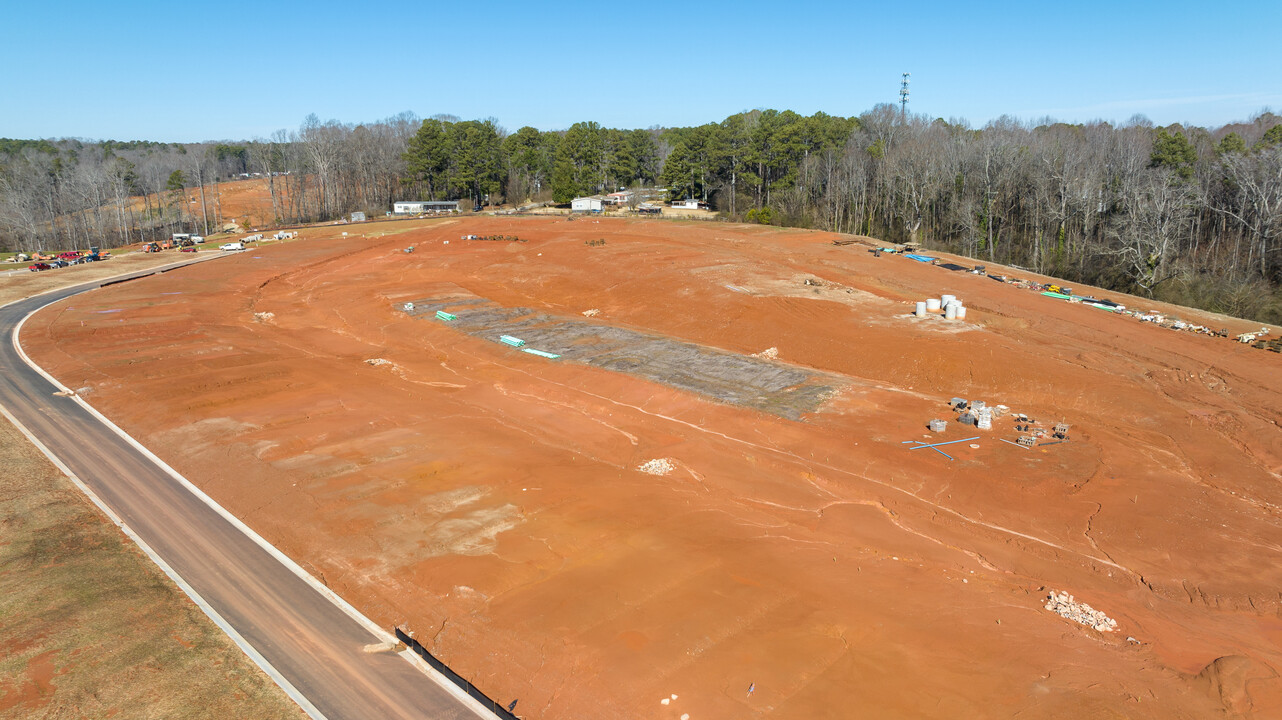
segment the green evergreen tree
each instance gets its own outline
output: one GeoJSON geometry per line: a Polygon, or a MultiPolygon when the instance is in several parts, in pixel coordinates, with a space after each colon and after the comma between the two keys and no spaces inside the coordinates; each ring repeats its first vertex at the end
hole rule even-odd
{"type": "Polygon", "coordinates": [[[408,143],[408,148],[403,157],[406,162],[406,173],[405,182],[426,185],[425,198],[430,199],[438,199],[438,193],[447,190],[445,186],[450,159],[447,144],[447,123],[433,118],[422,121],[422,125],[408,143]]]}
{"type": "Polygon", "coordinates": [[[1256,145],[1257,148],[1266,147],[1271,147],[1277,145],[1282,144],[1282,124],[1277,124],[1265,133],[1263,137],[1256,145]]]}
{"type": "Polygon", "coordinates": [[[554,201],[560,203],[568,202],[576,197],[599,191],[604,187],[603,145],[602,130],[598,123],[590,121],[573,124],[559,141],[552,180],[554,201]]]}
{"type": "Polygon", "coordinates": [[[1246,145],[1244,140],[1235,132],[1231,132],[1223,138],[1217,146],[1217,151],[1220,155],[1231,153],[1242,153],[1246,151],[1246,145]]]}
{"type": "Polygon", "coordinates": [[[1150,160],[1150,166],[1166,168],[1172,170],[1183,180],[1187,180],[1193,177],[1193,167],[1196,162],[1196,150],[1183,133],[1176,129],[1170,132],[1164,128],[1158,128],[1154,134],[1153,145],[1150,160]]]}

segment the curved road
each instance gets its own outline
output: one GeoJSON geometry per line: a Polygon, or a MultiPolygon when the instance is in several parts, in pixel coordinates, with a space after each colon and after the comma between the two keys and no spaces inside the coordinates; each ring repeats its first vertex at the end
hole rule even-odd
{"type": "MultiPolygon", "coordinates": [[[[29,365],[17,342],[17,331],[26,317],[46,304],[102,286],[96,282],[56,291],[0,307],[0,409],[119,523],[168,574],[313,718],[383,720],[397,718],[495,718],[489,711],[408,652],[366,653],[365,646],[387,641],[390,636],[325,589],[148,452],[109,423],[78,398],[54,395],[63,388],[29,365]]],[[[175,268],[169,267],[134,274],[140,276],[175,268]]]]}

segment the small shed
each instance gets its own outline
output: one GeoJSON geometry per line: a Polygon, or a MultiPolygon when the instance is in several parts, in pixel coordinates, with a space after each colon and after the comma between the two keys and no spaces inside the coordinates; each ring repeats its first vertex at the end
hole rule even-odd
{"type": "Polygon", "coordinates": [[[709,206],[708,203],[692,199],[687,199],[685,200],[675,200],[670,203],[671,207],[679,209],[708,210],[709,206]]]}
{"type": "Polygon", "coordinates": [[[602,212],[603,206],[603,200],[599,197],[583,197],[573,199],[571,206],[572,212],[602,212]]]}

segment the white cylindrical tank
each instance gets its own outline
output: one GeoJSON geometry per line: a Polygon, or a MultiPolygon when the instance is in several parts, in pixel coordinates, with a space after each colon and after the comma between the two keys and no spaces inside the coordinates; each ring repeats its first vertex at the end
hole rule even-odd
{"type": "Polygon", "coordinates": [[[944,309],[944,313],[945,319],[952,320],[957,318],[957,308],[958,306],[954,303],[949,303],[944,309]]]}
{"type": "Polygon", "coordinates": [[[960,304],[957,306],[956,317],[959,319],[964,319],[966,316],[966,307],[960,304]]]}
{"type": "Polygon", "coordinates": [[[956,296],[949,294],[944,294],[941,298],[941,306],[945,307],[956,300],[956,296]]]}
{"type": "Polygon", "coordinates": [[[924,301],[917,301],[915,308],[914,315],[918,317],[922,317],[926,316],[927,312],[927,303],[924,301]]]}
{"type": "Polygon", "coordinates": [[[926,300],[926,307],[928,311],[937,311],[941,309],[941,300],[938,298],[930,298],[926,300]]]}

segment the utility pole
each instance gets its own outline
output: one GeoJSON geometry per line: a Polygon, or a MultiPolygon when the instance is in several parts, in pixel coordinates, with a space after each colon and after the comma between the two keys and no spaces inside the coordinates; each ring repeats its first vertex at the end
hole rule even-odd
{"type": "Polygon", "coordinates": [[[901,86],[899,92],[901,108],[901,124],[906,122],[906,108],[909,101],[909,93],[910,73],[906,72],[902,73],[901,86]]]}

